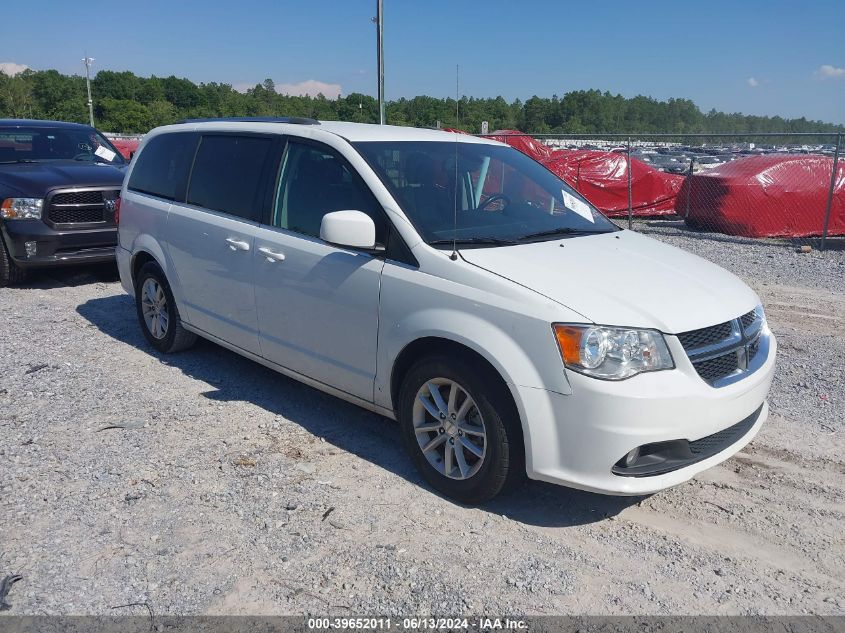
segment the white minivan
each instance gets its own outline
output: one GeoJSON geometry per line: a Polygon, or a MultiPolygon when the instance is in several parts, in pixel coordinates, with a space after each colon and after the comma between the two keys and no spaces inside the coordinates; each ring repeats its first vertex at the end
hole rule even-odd
{"type": "Polygon", "coordinates": [[[150,345],[165,353],[186,349],[198,335],[330,394],[397,420],[412,460],[432,487],[464,503],[480,503],[527,476],[599,493],[629,495],[651,493],[682,482],[733,455],[752,439],[767,417],[776,346],[757,295],[734,275],[696,256],[614,225],[561,179],[519,151],[490,140],[440,131],[290,118],[194,120],[155,129],[145,139],[133,161],[121,192],[117,257],[123,287],[136,298],[139,322],[150,345]]]}

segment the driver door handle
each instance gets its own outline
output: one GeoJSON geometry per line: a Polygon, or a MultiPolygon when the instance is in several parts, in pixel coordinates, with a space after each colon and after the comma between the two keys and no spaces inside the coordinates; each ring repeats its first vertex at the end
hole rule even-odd
{"type": "Polygon", "coordinates": [[[267,261],[272,262],[280,262],[285,260],[285,255],[280,252],[276,252],[266,247],[259,247],[258,250],[260,253],[266,257],[267,261]]]}
{"type": "Polygon", "coordinates": [[[250,247],[249,243],[245,241],[232,238],[226,238],[226,242],[231,250],[236,251],[249,251],[250,247]]]}

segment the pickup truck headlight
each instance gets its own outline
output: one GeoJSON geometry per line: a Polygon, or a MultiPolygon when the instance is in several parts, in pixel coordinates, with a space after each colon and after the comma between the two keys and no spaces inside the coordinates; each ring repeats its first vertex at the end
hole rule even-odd
{"type": "Polygon", "coordinates": [[[659,331],[605,326],[554,324],[553,329],[566,368],[594,377],[609,380],[621,380],[643,372],[675,368],[663,335],[659,331]]]}
{"type": "Polygon", "coordinates": [[[0,206],[0,217],[7,220],[20,219],[41,219],[42,215],[43,200],[35,198],[6,198],[0,206]]]}

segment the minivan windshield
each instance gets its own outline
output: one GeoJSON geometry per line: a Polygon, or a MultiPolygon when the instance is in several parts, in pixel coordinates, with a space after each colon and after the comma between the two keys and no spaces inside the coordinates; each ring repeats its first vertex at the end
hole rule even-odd
{"type": "Polygon", "coordinates": [[[511,147],[482,143],[427,141],[379,141],[354,144],[395,197],[424,240],[432,245],[447,248],[455,240],[460,245],[503,245],[615,231],[619,229],[561,179],[531,158],[511,147]]]}
{"type": "Polygon", "coordinates": [[[56,160],[71,160],[103,163],[113,165],[123,165],[127,162],[111,143],[100,133],[93,128],[79,127],[66,128],[56,127],[19,127],[0,127],[0,164],[55,161],[56,160]]]}

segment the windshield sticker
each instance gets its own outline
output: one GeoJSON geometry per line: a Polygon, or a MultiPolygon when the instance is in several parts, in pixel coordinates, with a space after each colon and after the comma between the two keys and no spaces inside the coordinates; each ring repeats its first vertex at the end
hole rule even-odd
{"type": "Polygon", "coordinates": [[[115,157],[116,153],[103,146],[99,146],[95,151],[95,155],[102,158],[107,161],[111,162],[115,157]]]}
{"type": "Polygon", "coordinates": [[[595,222],[590,206],[565,190],[561,190],[565,206],[585,219],[594,224],[595,222]]]}

